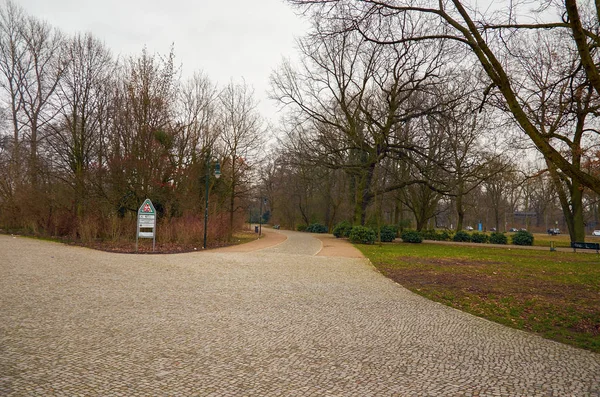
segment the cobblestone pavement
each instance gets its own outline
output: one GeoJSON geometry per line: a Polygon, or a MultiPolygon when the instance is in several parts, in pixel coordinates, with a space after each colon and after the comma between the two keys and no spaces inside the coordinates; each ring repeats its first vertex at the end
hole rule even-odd
{"type": "Polygon", "coordinates": [[[416,296],[378,273],[365,259],[314,256],[322,245],[307,234],[287,233],[288,239],[277,246],[250,253],[207,252],[171,255],[137,255],[113,254],[29,239],[0,236],[0,396],[540,396],[600,396],[600,356],[482,320],[416,296]]]}

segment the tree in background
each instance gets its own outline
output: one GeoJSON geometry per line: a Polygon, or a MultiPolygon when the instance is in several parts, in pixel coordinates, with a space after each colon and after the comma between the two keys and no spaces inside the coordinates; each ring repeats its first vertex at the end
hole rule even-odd
{"type": "Polygon", "coordinates": [[[248,196],[251,191],[252,183],[251,177],[255,175],[255,166],[258,162],[263,151],[266,140],[266,133],[264,122],[256,108],[257,104],[253,90],[244,82],[236,85],[232,80],[219,95],[220,109],[220,118],[219,122],[220,134],[220,142],[223,158],[224,179],[227,184],[229,198],[228,202],[229,216],[229,232],[233,232],[236,212],[243,211],[244,207],[242,203],[248,196]]]}
{"type": "Polygon", "coordinates": [[[218,182],[210,192],[211,213],[208,231],[212,241],[224,241],[231,237],[239,222],[221,223],[222,214],[232,212],[223,203],[234,192],[236,205],[244,207],[248,189],[255,154],[264,133],[256,124],[255,101],[250,87],[231,86],[219,96],[220,90],[208,77],[198,72],[182,84],[173,49],[166,57],[143,50],[139,54],[115,61],[111,51],[90,34],[77,34],[71,37],[27,14],[10,0],[0,3],[0,113],[3,117],[0,124],[0,228],[47,236],[62,236],[89,242],[99,239],[130,240],[134,237],[136,212],[143,199],[151,198],[159,213],[159,242],[183,241],[195,245],[202,239],[204,197],[207,155],[211,153],[225,157],[226,182],[235,173],[235,188],[218,182]]]}
{"type": "Polygon", "coordinates": [[[313,33],[298,43],[304,60],[296,67],[286,62],[272,75],[272,97],[288,109],[286,151],[311,166],[322,166],[334,170],[343,170],[351,179],[354,207],[353,221],[357,224],[365,224],[368,207],[376,194],[382,194],[416,183],[426,183],[426,180],[402,180],[391,186],[379,186],[379,192],[373,189],[374,175],[384,159],[390,157],[412,162],[413,167],[420,167],[421,161],[412,159],[427,152],[422,146],[428,142],[419,139],[419,134],[409,126],[411,121],[435,112],[440,105],[435,87],[442,79],[445,56],[440,45],[426,47],[408,44],[383,47],[362,38],[357,32],[347,31],[331,34],[316,18],[313,33]]]}

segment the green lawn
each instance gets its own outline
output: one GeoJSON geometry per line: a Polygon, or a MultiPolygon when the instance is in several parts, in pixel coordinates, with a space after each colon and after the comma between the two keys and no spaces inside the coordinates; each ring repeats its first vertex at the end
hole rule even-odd
{"type": "MultiPolygon", "coordinates": [[[[556,247],[570,247],[570,238],[568,233],[564,234],[556,235],[551,235],[539,233],[535,233],[534,236],[534,245],[539,246],[550,247],[550,243],[554,242],[556,247]]],[[[585,235],[585,242],[600,243],[600,236],[595,236],[585,235]]]]}
{"type": "Polygon", "coordinates": [[[600,353],[600,257],[595,254],[523,250],[508,246],[504,248],[477,247],[429,244],[425,242],[421,244],[393,243],[381,245],[361,245],[357,246],[381,272],[417,294],[462,310],[512,327],[537,333],[545,337],[600,353]]]}

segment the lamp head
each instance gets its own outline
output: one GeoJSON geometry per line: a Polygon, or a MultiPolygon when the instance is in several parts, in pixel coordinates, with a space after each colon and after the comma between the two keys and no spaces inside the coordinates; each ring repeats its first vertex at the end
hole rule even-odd
{"type": "Polygon", "coordinates": [[[221,174],[220,165],[218,161],[217,161],[215,165],[215,178],[218,179],[220,178],[221,174]]]}

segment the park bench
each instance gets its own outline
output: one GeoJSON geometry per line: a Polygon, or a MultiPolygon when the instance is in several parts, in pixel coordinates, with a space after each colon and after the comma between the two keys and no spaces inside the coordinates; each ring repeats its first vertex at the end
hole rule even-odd
{"type": "Polygon", "coordinates": [[[598,254],[600,250],[600,243],[596,243],[576,242],[571,242],[571,249],[572,247],[575,253],[577,248],[578,249],[590,249],[595,250],[598,254]]]}

